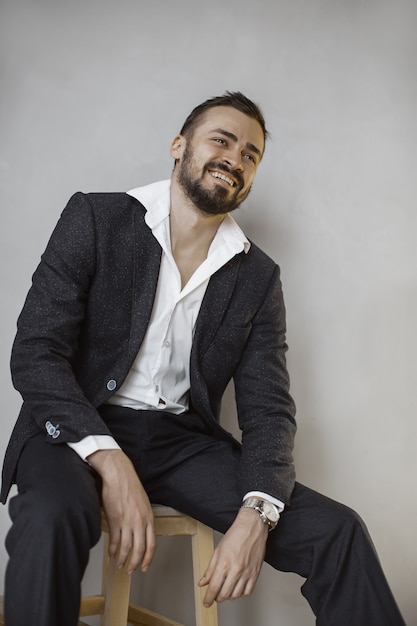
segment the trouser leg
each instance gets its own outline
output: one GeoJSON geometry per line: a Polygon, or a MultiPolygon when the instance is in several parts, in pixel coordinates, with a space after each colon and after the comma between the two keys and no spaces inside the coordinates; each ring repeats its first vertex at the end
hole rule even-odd
{"type": "MultiPolygon", "coordinates": [[[[386,580],[371,540],[364,524],[357,514],[347,507],[321,495],[302,485],[296,484],[290,506],[286,507],[277,528],[268,537],[266,560],[277,570],[296,572],[307,580],[301,589],[316,616],[318,626],[405,626],[386,580]]],[[[115,421],[108,415],[109,425],[117,430],[121,444],[131,456],[152,501],[175,507],[224,533],[233,522],[241,503],[238,483],[240,452],[237,445],[212,435],[209,427],[202,419],[192,415],[175,416],[147,413],[131,427],[139,429],[137,437],[141,442],[136,455],[125,433],[131,430],[129,410],[115,410],[115,421]]]]}
{"type": "Polygon", "coordinates": [[[30,623],[39,626],[75,626],[78,620],[81,580],[88,561],[89,549],[101,538],[100,501],[94,472],[66,445],[50,445],[42,434],[27,441],[19,461],[17,477],[18,494],[10,500],[9,511],[13,524],[6,538],[6,547],[10,557],[5,576],[5,621],[8,626],[26,626],[30,623]]]}
{"type": "Polygon", "coordinates": [[[291,504],[283,513],[276,532],[271,533],[268,540],[266,559],[272,566],[283,571],[294,571],[307,579],[301,589],[316,616],[318,626],[406,626],[386,579],[371,539],[363,521],[353,510],[297,483],[293,493],[291,504]]]}

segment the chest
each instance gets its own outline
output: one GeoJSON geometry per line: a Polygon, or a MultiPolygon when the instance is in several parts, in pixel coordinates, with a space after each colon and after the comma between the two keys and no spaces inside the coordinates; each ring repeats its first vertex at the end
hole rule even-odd
{"type": "Polygon", "coordinates": [[[197,247],[195,248],[191,246],[185,247],[186,246],[177,248],[173,254],[173,258],[178,269],[181,279],[181,286],[182,290],[186,286],[190,279],[207,257],[208,248],[204,247],[197,247]]]}

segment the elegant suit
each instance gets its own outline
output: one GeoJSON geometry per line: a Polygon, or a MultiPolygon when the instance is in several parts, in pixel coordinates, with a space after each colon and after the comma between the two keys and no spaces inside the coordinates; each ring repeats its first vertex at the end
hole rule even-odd
{"type": "MultiPolygon", "coordinates": [[[[13,382],[25,401],[9,446],[4,467],[3,502],[7,494],[18,455],[25,440],[41,430],[52,444],[77,441],[89,434],[109,434],[95,407],[104,403],[125,378],[143,340],[152,309],[162,250],[144,221],[145,210],[139,202],[127,194],[76,194],[65,209],[34,276],[33,285],[18,323],[18,331],[12,355],[13,382]],[[59,425],[59,437],[48,435],[45,426],[48,422],[59,425]]],[[[234,376],[241,426],[246,436],[247,463],[242,469],[242,490],[259,489],[288,502],[294,482],[294,473],[291,455],[295,428],[293,403],[288,392],[288,377],[285,365],[285,316],[277,265],[253,244],[249,253],[236,256],[211,278],[197,321],[191,357],[191,406],[216,429],[222,395],[230,378],[234,376]],[[262,424],[262,428],[252,429],[254,419],[262,424]]]]}
{"type": "Polygon", "coordinates": [[[129,195],[119,194],[75,194],[63,213],[39,265],[19,321],[12,357],[13,382],[25,400],[7,450],[3,472],[2,501],[16,477],[20,494],[10,501],[10,514],[14,523],[5,543],[11,557],[6,578],[6,607],[10,626],[22,626],[26,616],[20,614],[18,584],[30,587],[32,559],[36,553],[45,563],[45,572],[31,605],[40,607],[35,621],[41,626],[76,624],[79,583],[86,564],[90,547],[99,539],[99,500],[95,474],[66,444],[92,434],[113,434],[132,460],[151,499],[175,506],[224,532],[232,524],[244,493],[259,489],[288,503],[281,520],[268,540],[266,560],[278,569],[296,572],[307,579],[302,588],[321,626],[400,626],[404,625],[386,582],[364,524],[354,512],[294,482],[292,448],[295,429],[294,410],[285,363],[285,314],[277,265],[252,243],[250,251],[237,255],[211,277],[197,319],[190,360],[190,411],[181,417],[154,411],[136,411],[105,405],[112,393],[122,384],[136,356],[149,323],[159,272],[161,248],[144,221],[145,208],[129,195]],[[239,421],[243,435],[242,447],[218,423],[222,395],[230,379],[234,379],[239,421]],[[48,566],[63,561],[65,567],[48,566]]]}

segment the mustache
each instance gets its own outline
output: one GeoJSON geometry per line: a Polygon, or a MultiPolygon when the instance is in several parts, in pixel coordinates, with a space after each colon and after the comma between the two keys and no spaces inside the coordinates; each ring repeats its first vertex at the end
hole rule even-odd
{"type": "Polygon", "coordinates": [[[226,165],[225,163],[212,161],[207,164],[204,169],[206,170],[212,169],[216,169],[232,175],[237,182],[239,188],[243,188],[244,184],[243,176],[242,176],[241,172],[234,170],[226,165]]]}

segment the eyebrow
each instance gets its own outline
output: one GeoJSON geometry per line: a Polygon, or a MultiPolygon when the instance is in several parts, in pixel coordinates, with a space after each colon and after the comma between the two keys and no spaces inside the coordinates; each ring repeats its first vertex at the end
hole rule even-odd
{"type": "MultiPolygon", "coordinates": [[[[235,142],[237,142],[238,138],[235,134],[220,128],[216,129],[210,132],[218,133],[222,134],[230,139],[235,142]]],[[[262,156],[262,153],[260,149],[250,142],[246,142],[246,147],[260,156],[262,156]]]]}

